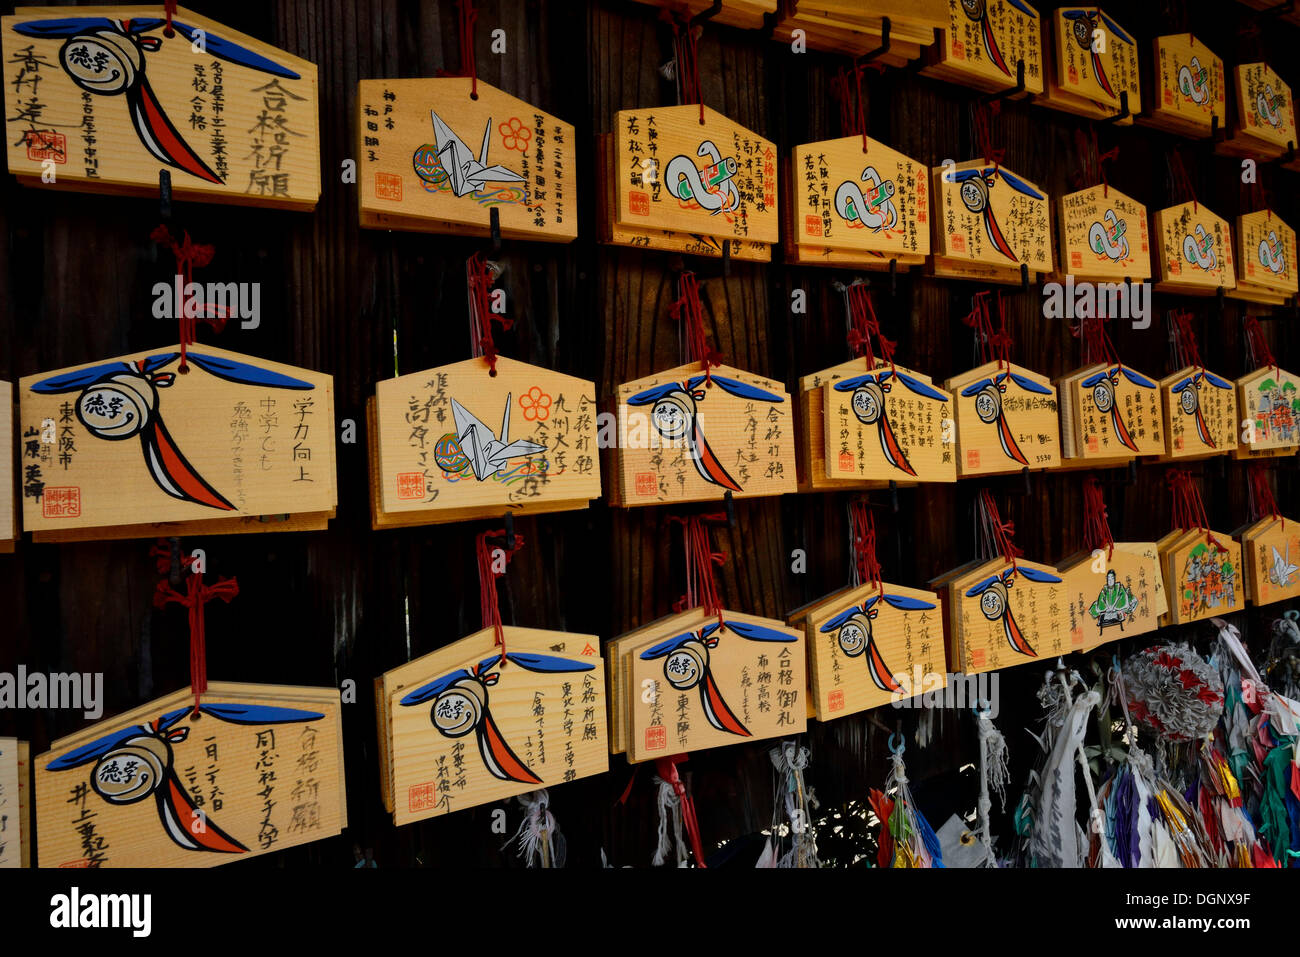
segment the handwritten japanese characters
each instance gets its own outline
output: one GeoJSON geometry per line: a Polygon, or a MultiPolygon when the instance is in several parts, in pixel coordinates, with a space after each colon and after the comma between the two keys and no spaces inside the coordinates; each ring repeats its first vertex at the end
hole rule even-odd
{"type": "Polygon", "coordinates": [[[1098,8],[1073,8],[1066,6],[1055,11],[1051,18],[1051,71],[1042,96],[1036,101],[1050,107],[1096,119],[1120,117],[1117,122],[1128,125],[1142,109],[1138,54],[1134,39],[1113,18],[1098,8]]]}
{"type": "Polygon", "coordinates": [[[170,170],[174,194],[191,200],[313,209],[320,195],[317,73],[315,65],[183,8],[176,8],[170,33],[162,5],[155,7],[23,7],[0,21],[0,50],[4,71],[8,166],[21,182],[94,192],[157,194],[160,168],[170,170]]]}
{"type": "Polygon", "coordinates": [[[1098,185],[1087,189],[1064,195],[1059,200],[1059,219],[1061,230],[1061,272],[1083,279],[1113,280],[1117,278],[1150,279],[1152,272],[1146,206],[1108,186],[1098,185]]]}
{"type": "Polygon", "coordinates": [[[1242,564],[1242,549],[1240,543],[1227,534],[1199,529],[1179,536],[1167,545],[1161,555],[1169,601],[1169,624],[1179,624],[1226,615],[1244,608],[1246,594],[1241,572],[1242,564]]]}
{"type": "Polygon", "coordinates": [[[931,50],[923,74],[984,91],[995,92],[1016,89],[1019,76],[1023,78],[1024,90],[1031,94],[1043,93],[1044,73],[1041,21],[1034,7],[1023,0],[962,0],[947,4],[947,24],[940,27],[938,41],[931,50]]]}
{"type": "Polygon", "coordinates": [[[1236,156],[1253,156],[1266,159],[1273,159],[1281,156],[1296,144],[1296,123],[1291,90],[1271,66],[1261,62],[1237,64],[1232,70],[1235,99],[1234,125],[1231,137],[1216,145],[1216,152],[1236,156]]]}
{"type": "Polygon", "coordinates": [[[1202,204],[1192,201],[1155,212],[1154,219],[1154,239],[1157,253],[1156,290],[1211,296],[1220,287],[1230,290],[1237,284],[1230,225],[1202,204]]]}
{"type": "Polygon", "coordinates": [[[30,842],[31,834],[27,778],[30,773],[28,744],[11,737],[0,737],[0,869],[30,867],[30,842]]]}
{"type": "Polygon", "coordinates": [[[729,491],[736,497],[781,494],[795,491],[794,426],[790,397],[779,383],[725,365],[715,366],[705,375],[698,361],[618,386],[619,444],[616,457],[619,480],[615,504],[633,506],[722,499],[729,491]]]}
{"type": "Polygon", "coordinates": [[[511,95],[478,81],[474,98],[469,77],[359,81],[358,88],[357,147],[361,226],[488,236],[493,210],[499,218],[501,236],[535,241],[568,242],[576,238],[578,189],[573,126],[511,95]]]}
{"type": "Polygon", "coordinates": [[[1057,390],[1047,377],[1011,363],[991,362],[948,380],[943,387],[953,395],[956,427],[956,457],[958,477],[1053,468],[1059,466],[1061,442],[1057,390]]]}
{"type": "Polygon", "coordinates": [[[1236,287],[1225,294],[1236,298],[1280,306],[1298,291],[1296,239],[1296,232],[1270,210],[1261,210],[1240,215],[1236,220],[1237,266],[1236,287]]]}
{"type": "MultiPolygon", "coordinates": [[[[14,470],[14,455],[0,455],[0,553],[12,552],[19,534],[18,503],[15,493],[17,486],[14,470]]],[[[0,441],[4,448],[12,450],[16,446],[14,430],[14,389],[11,383],[0,381],[0,441]]]]}
{"type": "Polygon", "coordinates": [[[1156,543],[1115,542],[1113,550],[1104,548],[1094,553],[1083,553],[1058,565],[1057,572],[1063,581],[1070,651],[1086,651],[1105,643],[1150,632],[1158,628],[1158,617],[1167,611],[1163,578],[1160,572],[1156,543]]]}
{"type": "Polygon", "coordinates": [[[704,123],[700,123],[701,107],[680,106],[621,111],[615,116],[613,165],[611,170],[616,186],[612,223],[644,234],[652,248],[659,248],[657,233],[663,231],[729,241],[775,243],[779,233],[776,144],[704,106],[704,123]]]}
{"type": "Polygon", "coordinates": [[[866,584],[818,605],[807,615],[806,627],[812,695],[817,719],[825,721],[898,701],[943,686],[946,672],[942,609],[937,593],[886,583],[881,586],[866,584]]]}
{"type": "Polygon", "coordinates": [[[39,849],[42,866],[89,867],[210,867],[334,836],[346,825],[339,691],[330,689],[212,683],[198,704],[188,688],[58,741],[34,762],[39,849]]]}
{"type": "Polygon", "coordinates": [[[1236,458],[1274,457],[1280,455],[1295,455],[1300,448],[1300,381],[1296,376],[1277,366],[1269,366],[1255,371],[1237,380],[1236,389],[1238,414],[1246,421],[1246,439],[1234,446],[1233,453],[1236,458]]]}
{"type": "Polygon", "coordinates": [[[948,482],[956,480],[957,448],[952,394],[934,386],[924,374],[879,362],[874,370],[822,385],[823,424],[826,473],[830,478],[948,482]]]}
{"type": "Polygon", "coordinates": [[[1018,559],[1013,565],[1000,558],[984,563],[948,583],[945,590],[949,622],[949,661],[966,674],[976,674],[1059,656],[1071,651],[1068,627],[1068,591],[1054,568],[1018,559]]]}
{"type": "Polygon", "coordinates": [[[179,346],[25,377],[20,381],[19,462],[24,525],[37,536],[146,537],[156,534],[156,523],[179,522],[214,533],[269,529],[259,516],[291,515],[324,523],[336,507],[332,377],[207,346],[188,350],[183,359],[179,346]]]}
{"type": "Polygon", "coordinates": [[[793,243],[802,247],[820,247],[852,253],[887,264],[890,258],[907,262],[919,261],[930,252],[929,168],[879,142],[856,136],[802,145],[793,149],[791,184],[793,195],[793,243]]]}
{"type": "Polygon", "coordinates": [[[1234,384],[1201,367],[1188,366],[1160,381],[1164,412],[1163,420],[1167,446],[1166,457],[1172,459],[1229,453],[1237,446],[1237,399],[1234,384]]]}
{"type": "Polygon", "coordinates": [[[1059,380],[1057,385],[1060,396],[1062,449],[1063,462],[1078,460],[1083,464],[1121,463],[1140,455],[1159,455],[1165,452],[1163,403],[1161,390],[1157,382],[1120,361],[1087,366],[1059,380]]]}
{"type": "Polygon", "coordinates": [[[1053,258],[1049,203],[1043,190],[1003,166],[985,164],[981,159],[951,166],[932,169],[932,187],[935,200],[933,266],[936,275],[1011,283],[1021,282],[1020,265],[1026,265],[1030,274],[1051,272],[1053,258]]]}
{"type": "Polygon", "coordinates": [[[480,631],[386,673],[376,684],[381,700],[380,728],[386,806],[400,825],[604,772],[608,765],[604,668],[597,637],[506,626],[499,646],[493,628],[480,631]]]}
{"type": "Polygon", "coordinates": [[[1217,128],[1226,131],[1226,91],[1223,60],[1190,33],[1157,37],[1154,41],[1154,55],[1153,102],[1147,104],[1147,112],[1137,118],[1137,122],[1182,135],[1201,138],[1209,136],[1217,123],[1217,128]]]}
{"type": "Polygon", "coordinates": [[[498,356],[494,376],[485,358],[472,359],[379,382],[373,406],[372,449],[372,499],[374,527],[461,520],[478,515],[500,517],[506,510],[540,512],[584,508],[601,493],[596,441],[595,383],[498,356]]]}

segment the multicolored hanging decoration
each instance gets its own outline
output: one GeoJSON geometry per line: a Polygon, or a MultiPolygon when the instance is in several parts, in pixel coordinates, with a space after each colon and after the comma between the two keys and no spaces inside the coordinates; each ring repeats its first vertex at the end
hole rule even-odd
{"type": "Polygon", "coordinates": [[[905,743],[900,733],[894,732],[889,741],[892,765],[887,775],[883,791],[872,789],[869,798],[871,807],[881,825],[878,837],[878,863],[880,867],[903,868],[943,868],[942,853],[938,838],[912,798],[903,758],[905,743]]]}
{"type": "Polygon", "coordinates": [[[818,856],[812,812],[820,805],[812,789],[806,785],[804,773],[809,765],[810,750],[792,741],[783,741],[768,751],[775,773],[775,785],[771,831],[756,868],[817,868],[821,866],[818,856]],[[789,846],[782,852],[787,832],[789,836],[789,846]],[[788,823],[781,820],[783,811],[788,823]]]}
{"type": "Polygon", "coordinates": [[[1129,709],[1136,725],[1148,727],[1170,741],[1200,740],[1212,731],[1224,709],[1223,685],[1216,671],[1186,643],[1151,646],[1132,656],[1124,666],[1129,709]]]}

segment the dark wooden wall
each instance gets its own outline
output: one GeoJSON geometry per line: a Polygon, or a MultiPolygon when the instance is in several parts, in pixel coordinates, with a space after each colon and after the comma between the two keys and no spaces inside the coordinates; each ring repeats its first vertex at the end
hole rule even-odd
{"type": "MultiPolygon", "coordinates": [[[[262,327],[204,336],[224,347],[333,374],[338,418],[364,423],[363,404],[377,380],[466,356],[464,261],[480,241],[358,229],[354,186],[340,183],[340,163],[351,156],[358,79],[425,76],[461,67],[451,0],[284,0],[246,5],[193,0],[190,7],[320,65],[323,196],[313,215],[178,203],[174,221],[218,252],[199,280],[262,282],[262,327]]],[[[351,827],[342,837],[229,867],[351,866],[353,843],[374,849],[381,866],[518,866],[490,829],[490,806],[395,830],[379,804],[371,678],[478,627],[478,590],[471,545],[478,525],[370,532],[363,442],[339,446],[339,513],[328,532],[186,539],[207,551],[211,575],[236,575],[242,592],[232,604],[208,610],[209,674],[215,680],[358,685],[358,702],[344,710],[351,827]]],[[[506,354],[595,380],[603,398],[619,383],[677,363],[672,256],[595,245],[593,135],[609,131],[615,110],[672,102],[674,91],[657,70],[670,56],[669,33],[651,8],[619,0],[480,0],[479,77],[576,124],[583,238],[571,246],[507,243],[499,257],[515,327],[497,341],[506,354]],[[508,53],[488,53],[489,31],[507,30],[508,53]]],[[[0,180],[0,378],[18,376],[175,342],[175,327],[150,317],[150,287],[173,269],[147,237],[159,219],[158,203],[22,187],[0,180]]],[[[0,669],[104,671],[108,715],[188,683],[186,626],[180,610],[155,611],[150,603],[156,577],[147,541],[36,546],[0,558],[0,669]]],[[[588,511],[519,521],[526,542],[500,591],[506,621],[614,636],[666,612],[683,589],[679,539],[662,510],[615,511],[599,504],[588,511]]],[[[770,265],[687,262],[703,280],[709,335],[729,363],[786,381],[846,359],[841,301],[830,285],[851,273],[781,266],[770,265]],[[790,291],[807,290],[808,314],[790,315],[790,291]]],[[[844,495],[810,495],[736,503],[736,526],[715,536],[730,558],[719,581],[729,607],[776,616],[843,583],[847,574],[844,495]],[[790,571],[794,548],[808,553],[807,573],[790,571]]],[[[753,33],[708,26],[699,47],[704,102],[789,148],[841,135],[828,81],[845,58],[792,52],[753,33]]],[[[617,803],[633,771],[617,756],[608,774],[554,789],[551,800],[575,866],[649,864],[656,825],[649,768],[640,769],[626,805],[617,803]]],[[[886,578],[917,584],[975,555],[971,506],[981,482],[903,491],[877,515],[886,578]]],[[[869,134],[929,164],[973,158],[969,91],[893,70],[866,80],[869,134]]],[[[896,295],[875,276],[876,307],[903,361],[940,379],[975,365],[970,331],[960,323],[978,286],[900,275],[896,295]]],[[[753,861],[752,835],[771,821],[773,785],[765,742],[703,752],[688,764],[706,844],[729,843],[737,863],[753,861]]],[[[1109,181],[1154,209],[1173,201],[1163,155],[1181,144],[1200,199],[1229,220],[1245,208],[1238,163],[1152,130],[1101,128],[1100,148],[1121,147],[1109,181]]],[[[1249,22],[1240,7],[1196,1],[1114,9],[1146,50],[1155,34],[1193,29],[1228,62],[1266,58],[1295,86],[1294,26],[1267,26],[1257,38],[1237,34],[1249,22]]],[[[1068,473],[989,481],[1027,556],[1051,562],[1080,546],[1082,473],[1068,473]]],[[[992,126],[1006,164],[1056,194],[1075,188],[1075,133],[1088,122],[1025,104],[1006,104],[992,126]]],[[[1165,310],[1194,308],[1202,352],[1220,374],[1245,372],[1240,304],[1158,295],[1151,329],[1112,331],[1125,360],[1154,375],[1169,371],[1165,310]]],[[[828,814],[884,782],[885,737],[858,715],[808,730],[814,761],[807,776],[828,814]]],[[[908,753],[915,794],[934,825],[975,805],[973,724],[968,713],[944,712],[934,744],[908,753]]],[[[1018,361],[1054,376],[1080,364],[1079,347],[1065,321],[1042,319],[1039,291],[1007,296],[1018,361]]],[[[1163,467],[1143,465],[1134,485],[1106,489],[1116,538],[1152,540],[1170,523],[1163,467]]],[[[1024,781],[1041,669],[1026,667],[1002,673],[999,722],[1012,748],[1014,801],[1024,781]]],[[[1232,530],[1247,519],[1244,467],[1218,460],[1196,466],[1214,526],[1232,530]]],[[[80,714],[0,712],[0,733],[30,738],[36,752],[82,725],[80,714]]],[[[1260,167],[1274,210],[1299,225],[1294,174],[1260,167]]],[[[1263,324],[1279,361],[1297,365],[1295,320],[1289,312],[1263,324]]],[[[840,838],[822,830],[823,852],[843,860],[863,829],[853,818],[840,838]]],[[[1275,612],[1247,612],[1238,623],[1257,650],[1275,612]]],[[[1277,468],[1278,498],[1294,515],[1295,459],[1277,468]]],[[[916,711],[877,711],[886,726],[914,727],[916,711]]]]}

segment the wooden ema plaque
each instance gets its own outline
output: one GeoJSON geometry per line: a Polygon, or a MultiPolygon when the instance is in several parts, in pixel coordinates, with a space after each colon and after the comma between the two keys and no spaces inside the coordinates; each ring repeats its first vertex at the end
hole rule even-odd
{"type": "Polygon", "coordinates": [[[1163,422],[1167,445],[1165,459],[1175,459],[1229,453],[1237,446],[1239,417],[1237,413],[1236,391],[1233,383],[1203,369],[1189,366],[1162,380],[1159,385],[1163,396],[1163,422]]]}
{"type": "Polygon", "coordinates": [[[796,734],[806,730],[806,695],[805,644],[803,633],[776,621],[724,611],[722,627],[714,617],[693,628],[630,650],[628,690],[646,689],[625,695],[630,708],[628,758],[633,763],[747,741],[796,734]]]}
{"type": "Polygon", "coordinates": [[[878,254],[880,259],[926,256],[930,250],[928,168],[922,164],[876,141],[854,136],[798,146],[793,150],[792,177],[794,224],[793,243],[800,246],[817,246],[849,252],[878,254]]]}
{"type": "Polygon", "coordinates": [[[879,590],[873,583],[858,587],[817,608],[807,618],[809,666],[816,718],[824,721],[898,701],[946,685],[942,614],[937,593],[885,583],[879,590]]]}
{"type": "Polygon", "coordinates": [[[1244,563],[1243,567],[1247,596],[1253,604],[1260,605],[1300,598],[1300,525],[1290,519],[1269,517],[1255,523],[1241,534],[1241,544],[1244,563]]]}
{"type": "Polygon", "coordinates": [[[1254,156],[1269,159],[1280,157],[1296,144],[1296,126],[1292,96],[1289,85],[1267,64],[1257,62],[1237,65],[1233,68],[1235,119],[1232,137],[1216,145],[1216,152],[1236,156],[1254,156]]]}
{"type": "Polygon", "coordinates": [[[1164,453],[1163,404],[1159,385],[1143,374],[1121,363],[1089,365],[1057,382],[1061,396],[1063,464],[1073,460],[1082,460],[1084,464],[1121,463],[1140,455],[1159,455],[1164,453]]]}
{"type": "Polygon", "coordinates": [[[1043,93],[1042,30],[1039,17],[1033,6],[1023,0],[960,0],[947,5],[946,23],[940,26],[938,40],[929,52],[922,74],[988,92],[1016,89],[1022,61],[1024,89],[1029,94],[1043,93]]]}
{"type": "Polygon", "coordinates": [[[1276,366],[1256,370],[1236,382],[1238,411],[1242,418],[1252,421],[1254,427],[1253,442],[1239,442],[1232,452],[1236,458],[1254,458],[1296,454],[1300,449],[1300,379],[1276,366]]]}
{"type": "Polygon", "coordinates": [[[14,467],[17,445],[14,432],[15,399],[13,385],[0,380],[0,446],[4,451],[0,455],[0,553],[13,552],[19,534],[18,505],[16,496],[17,482],[14,467]]]}
{"type": "Polygon", "coordinates": [[[1124,125],[1132,124],[1132,117],[1141,111],[1141,91],[1137,47],[1131,35],[1099,8],[1071,8],[1067,6],[1059,9],[1049,19],[1051,34],[1051,74],[1042,97],[1035,101],[1047,106],[1095,119],[1106,119],[1123,115],[1123,94],[1127,94],[1128,115],[1116,121],[1124,125]]]}
{"type": "Polygon", "coordinates": [[[1067,591],[1053,567],[1017,560],[1014,567],[999,557],[984,564],[948,585],[948,603],[957,654],[950,654],[950,662],[960,666],[965,674],[977,674],[1062,655],[1070,651],[1066,611],[1067,591]]]}
{"type": "Polygon", "coordinates": [[[492,208],[498,211],[501,236],[523,240],[569,242],[577,236],[577,181],[574,126],[479,81],[476,99],[471,98],[472,82],[467,76],[442,78],[363,80],[358,83],[357,124],[359,171],[360,223],[365,227],[453,233],[463,235],[489,236],[492,208]]]}
{"type": "Polygon", "coordinates": [[[1245,589],[1239,572],[1242,566],[1241,546],[1235,539],[1223,533],[1199,530],[1183,536],[1166,552],[1166,588],[1169,595],[1170,623],[1180,625],[1204,619],[1223,616],[1245,608],[1245,589]]]}
{"type": "Polygon", "coordinates": [[[287,515],[307,520],[308,527],[323,527],[337,505],[332,377],[203,345],[187,351],[188,373],[181,374],[179,346],[24,377],[20,382],[21,475],[25,526],[40,540],[97,538],[281,530],[292,527],[291,521],[268,525],[258,517],[287,515]],[[159,523],[183,523],[164,531],[159,523]]]}
{"type": "Polygon", "coordinates": [[[34,760],[39,857],[44,867],[211,867],[334,836],[346,826],[339,690],[211,683],[197,710],[192,691],[182,691],[58,741],[34,760]]]}
{"type": "Polygon", "coordinates": [[[44,181],[73,190],[158,196],[160,169],[171,172],[173,194],[187,200],[313,209],[320,195],[317,71],[313,64],[178,6],[169,38],[165,10],[162,6],[23,7],[0,21],[4,67],[8,167],[23,183],[41,187],[44,181]]]}
{"type": "Polygon", "coordinates": [[[1054,468],[1059,465],[1061,439],[1056,388],[1047,377],[1011,363],[991,362],[944,382],[944,388],[952,393],[955,411],[958,477],[1054,468]]]}
{"type": "Polygon", "coordinates": [[[25,778],[31,769],[26,755],[27,743],[11,737],[0,737],[0,869],[26,867],[31,866],[28,851],[30,835],[25,778]]]}
{"type": "Polygon", "coordinates": [[[714,366],[707,378],[697,361],[618,386],[619,447],[617,455],[620,506],[634,506],[722,499],[729,491],[736,497],[785,494],[796,490],[791,398],[779,383],[726,365],[714,366]]]}
{"type": "Polygon", "coordinates": [[[502,628],[507,653],[503,664],[494,629],[485,629],[386,673],[379,683],[387,709],[381,727],[391,780],[385,800],[398,826],[607,771],[604,669],[596,636],[507,627],[502,628]]]}
{"type": "Polygon", "coordinates": [[[1158,626],[1158,617],[1168,611],[1156,544],[1116,542],[1112,554],[1105,548],[1068,559],[1058,567],[1068,609],[1069,651],[1087,651],[1106,643],[1154,631],[1158,626]]]}
{"type": "Polygon", "coordinates": [[[1230,225],[1202,204],[1190,202],[1156,212],[1154,218],[1154,239],[1157,255],[1156,290],[1201,295],[1212,295],[1221,287],[1230,291],[1236,284],[1230,225]]]}
{"type": "Polygon", "coordinates": [[[953,395],[932,385],[926,376],[902,368],[880,364],[872,371],[831,382],[822,387],[823,418],[826,474],[831,478],[948,482],[957,480],[953,395]]]}
{"type": "Polygon", "coordinates": [[[498,517],[508,510],[542,512],[587,507],[590,500],[600,497],[600,479],[596,451],[595,383],[498,356],[494,376],[484,358],[476,358],[379,382],[376,387],[374,435],[377,441],[375,527],[463,520],[470,517],[498,517]]]}
{"type": "Polygon", "coordinates": [[[932,170],[932,186],[935,198],[934,252],[932,261],[936,275],[1014,283],[1020,283],[1020,264],[1026,265],[1033,281],[1035,273],[1051,271],[1053,259],[1049,204],[1044,193],[1035,185],[1002,166],[990,166],[977,159],[951,167],[937,167],[932,170]]]}
{"type": "Polygon", "coordinates": [[[775,243],[779,234],[779,212],[777,202],[776,145],[705,106],[702,125],[698,105],[620,111],[615,118],[616,209],[614,223],[637,230],[662,230],[733,240],[775,243]]]}
{"type": "Polygon", "coordinates": [[[1227,131],[1224,62],[1191,33],[1157,37],[1154,41],[1154,75],[1151,79],[1153,88],[1147,112],[1136,119],[1138,123],[1158,128],[1167,132],[1198,138],[1210,136],[1217,120],[1217,128],[1227,131]]]}
{"type": "Polygon", "coordinates": [[[1061,229],[1061,273],[1085,279],[1106,281],[1120,279],[1145,280],[1153,276],[1146,206],[1110,187],[1098,185],[1060,197],[1058,219],[1061,229]]]}
{"type": "Polygon", "coordinates": [[[1296,238],[1295,231],[1268,209],[1240,215],[1236,220],[1237,268],[1236,288],[1226,293],[1231,297],[1280,306],[1298,292],[1296,238]]]}
{"type": "Polygon", "coordinates": [[[613,639],[604,646],[609,704],[609,741],[611,754],[627,753],[629,736],[631,708],[628,702],[630,690],[631,649],[643,648],[658,641],[701,627],[710,621],[716,622],[716,616],[705,616],[703,609],[697,608],[665,616],[613,639]]]}

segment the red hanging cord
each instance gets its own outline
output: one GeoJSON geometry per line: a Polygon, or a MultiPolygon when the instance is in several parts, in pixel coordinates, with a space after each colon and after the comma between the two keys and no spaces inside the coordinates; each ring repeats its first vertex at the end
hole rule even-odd
{"type": "Polygon", "coordinates": [[[711,367],[721,365],[721,355],[715,350],[709,350],[704,328],[704,312],[699,293],[699,286],[694,274],[688,271],[681,273],[679,281],[679,298],[670,305],[670,316],[684,323],[688,362],[701,362],[707,383],[711,386],[711,367]]]}
{"type": "Polygon", "coordinates": [[[1204,374],[1205,367],[1200,355],[1197,339],[1192,326],[1192,313],[1187,310],[1171,310],[1167,315],[1174,339],[1176,351],[1187,359],[1187,365],[1198,369],[1204,374]]]}
{"type": "Polygon", "coordinates": [[[897,343],[883,336],[867,283],[855,282],[844,288],[848,315],[847,343],[855,356],[866,358],[868,370],[875,369],[877,356],[872,347],[872,337],[874,336],[881,360],[889,364],[891,371],[895,370],[893,358],[897,343]]]}
{"type": "Polygon", "coordinates": [[[1098,361],[1116,366],[1117,370],[1122,367],[1122,363],[1105,329],[1106,317],[1083,317],[1077,326],[1072,328],[1072,334],[1082,340],[1084,344],[1083,362],[1086,366],[1098,361]]]}
{"type": "Polygon", "coordinates": [[[466,273],[468,292],[468,311],[472,356],[486,358],[492,376],[496,376],[496,363],[498,355],[491,331],[491,323],[495,321],[505,329],[510,329],[514,323],[511,319],[492,313],[490,306],[490,288],[495,278],[480,253],[475,253],[466,261],[466,273]]]}
{"type": "Polygon", "coordinates": [[[1179,469],[1171,469],[1166,479],[1170,486],[1173,503],[1174,529],[1188,529],[1195,528],[1205,533],[1207,543],[1220,552],[1227,552],[1226,548],[1220,544],[1210,531],[1208,519],[1199,490],[1192,482],[1189,472],[1179,469]]]}
{"type": "Polygon", "coordinates": [[[1188,196],[1193,203],[1194,211],[1199,212],[1199,206],[1192,182],[1188,174],[1179,152],[1175,150],[1169,154],[1169,162],[1172,184],[1173,196],[1188,196]]]}
{"type": "MultiPolygon", "coordinates": [[[[503,539],[506,533],[503,529],[481,533],[476,538],[476,549],[480,591],[482,628],[493,628],[495,635],[495,645],[500,648],[500,663],[506,662],[506,648],[495,580],[505,573],[495,571],[493,553],[497,550],[488,544],[489,539],[503,539]]],[[[516,532],[514,548],[502,550],[507,566],[511,558],[524,544],[522,536],[516,532]]]]}
{"type": "Polygon", "coordinates": [[[459,43],[461,50],[462,75],[471,77],[471,99],[477,99],[477,77],[475,43],[475,26],[477,15],[473,0],[457,0],[457,7],[459,15],[459,43]]]}
{"type": "Polygon", "coordinates": [[[709,538],[708,524],[727,521],[725,514],[708,514],[693,516],[669,516],[669,522],[683,525],[683,540],[686,570],[686,591],[674,605],[674,610],[679,612],[688,608],[701,608],[706,617],[716,617],[720,626],[725,626],[722,603],[720,598],[714,573],[714,566],[723,564],[726,559],[726,553],[713,551],[709,538]]]}
{"type": "MultiPolygon", "coordinates": [[[[187,608],[190,637],[190,681],[197,709],[207,689],[205,618],[203,605],[216,597],[228,603],[238,594],[238,584],[235,578],[223,578],[211,585],[203,585],[202,574],[189,571],[195,560],[191,557],[181,557],[182,573],[186,578],[184,594],[173,589],[166,577],[157,583],[152,604],[161,609],[169,603],[177,603],[187,608]]],[[[164,576],[169,572],[171,551],[165,542],[160,542],[150,549],[150,554],[158,556],[157,568],[164,576]]]]}
{"type": "Polygon", "coordinates": [[[1250,463],[1248,474],[1248,485],[1250,500],[1250,512],[1252,521],[1256,521],[1266,515],[1276,520],[1281,520],[1283,530],[1286,526],[1280,513],[1272,490],[1268,482],[1266,470],[1262,462],[1250,463]]]}
{"type": "Polygon", "coordinates": [[[1094,476],[1086,479],[1083,490],[1085,511],[1083,532],[1085,548],[1090,552],[1104,548],[1108,550],[1107,559],[1112,559],[1115,545],[1108,521],[1108,516],[1100,481],[1094,476]]]}
{"type": "Polygon", "coordinates": [[[674,46],[679,95],[679,99],[682,105],[699,104],[699,125],[705,124],[704,108],[697,56],[698,50],[698,37],[702,29],[692,25],[689,15],[676,16],[667,10],[661,12],[661,18],[670,22],[674,36],[674,46]]]}
{"type": "Polygon", "coordinates": [[[876,536],[873,517],[871,513],[869,503],[862,498],[850,502],[850,529],[855,576],[858,584],[869,583],[878,591],[883,590],[882,573],[876,550],[876,536]]]}
{"type": "Polygon", "coordinates": [[[174,37],[175,33],[173,26],[173,19],[177,6],[177,0],[164,0],[165,20],[166,21],[163,33],[168,38],[174,37]]]}
{"type": "Polygon", "coordinates": [[[980,505],[990,525],[996,550],[1011,567],[1013,572],[1017,569],[1016,558],[1022,555],[1023,551],[1014,544],[1014,523],[1002,521],[992,495],[986,488],[980,492],[980,505]]]}
{"type": "Polygon", "coordinates": [[[1015,343],[1007,328],[1003,300],[1000,290],[996,294],[998,317],[998,328],[994,330],[988,301],[994,294],[987,290],[976,294],[972,300],[972,312],[962,318],[962,322],[974,330],[976,341],[979,346],[982,364],[992,361],[998,362],[1000,369],[1009,363],[1010,350],[1015,343]]]}
{"type": "Polygon", "coordinates": [[[151,240],[170,249],[174,257],[181,288],[179,302],[175,303],[179,327],[180,355],[179,372],[188,372],[186,357],[187,346],[196,341],[197,319],[201,317],[208,322],[219,332],[223,329],[231,307],[219,307],[214,304],[192,302],[187,291],[193,280],[193,268],[207,266],[215,256],[214,245],[193,243],[188,233],[184,231],[182,241],[177,242],[166,225],[158,225],[150,235],[151,240]]]}
{"type": "Polygon", "coordinates": [[[1280,373],[1280,368],[1269,346],[1257,317],[1253,315],[1248,315],[1243,320],[1244,330],[1253,361],[1260,363],[1263,367],[1274,369],[1275,373],[1280,373]]]}
{"type": "Polygon", "coordinates": [[[983,158],[985,165],[991,165],[996,173],[1004,156],[1004,149],[994,148],[992,144],[991,120],[1000,110],[1000,105],[996,100],[991,103],[977,101],[971,105],[973,136],[977,151],[983,158]]]}
{"type": "Polygon", "coordinates": [[[689,842],[699,868],[706,868],[698,822],[692,797],[688,795],[678,772],[677,764],[687,759],[688,755],[678,755],[673,757],[660,758],[656,760],[656,771],[660,778],[670,784],[679,798],[684,827],[687,832],[689,842]]]}

